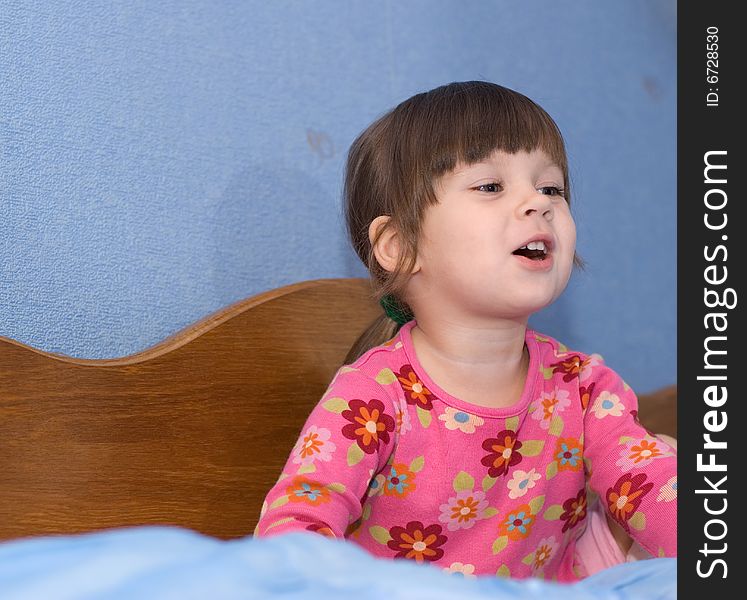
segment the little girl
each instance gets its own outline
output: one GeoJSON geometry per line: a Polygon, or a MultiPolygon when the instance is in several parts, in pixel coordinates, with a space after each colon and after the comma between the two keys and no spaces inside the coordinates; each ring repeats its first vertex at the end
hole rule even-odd
{"type": "Polygon", "coordinates": [[[368,127],[351,145],[345,176],[346,217],[353,246],[370,271],[385,313],[361,338],[309,417],[276,485],[268,493],[255,534],[263,536],[302,529],[352,541],[379,557],[406,558],[468,575],[537,576],[572,582],[645,551],[654,556],[676,556],[676,450],[637,423],[637,396],[598,355],[578,352],[527,327],[528,317],[553,302],[565,288],[577,257],[565,149],[558,126],[540,106],[515,91],[485,81],[452,83],[409,98],[368,127]]]}

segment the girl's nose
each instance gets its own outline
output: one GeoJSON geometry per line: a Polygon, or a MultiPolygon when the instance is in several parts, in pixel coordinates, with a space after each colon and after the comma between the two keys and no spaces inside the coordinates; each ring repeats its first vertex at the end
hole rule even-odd
{"type": "Polygon", "coordinates": [[[528,216],[537,215],[542,216],[546,221],[551,221],[553,217],[553,208],[550,196],[535,191],[534,193],[529,195],[519,207],[522,216],[528,216]]]}

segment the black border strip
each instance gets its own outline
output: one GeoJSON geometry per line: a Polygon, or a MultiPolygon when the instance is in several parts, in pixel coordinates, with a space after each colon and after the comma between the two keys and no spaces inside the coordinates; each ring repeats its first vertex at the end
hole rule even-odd
{"type": "Polygon", "coordinates": [[[741,305],[747,302],[741,273],[747,268],[741,257],[745,236],[741,234],[740,205],[745,199],[734,184],[729,198],[728,182],[739,183],[745,168],[743,142],[737,143],[737,135],[744,127],[741,106],[747,104],[736,91],[744,75],[743,62],[737,54],[744,52],[742,26],[736,14],[737,2],[699,1],[678,3],[678,295],[678,596],[684,598],[728,598],[741,587],[740,575],[744,572],[742,552],[744,506],[736,492],[743,482],[746,449],[739,428],[744,426],[741,373],[745,370],[738,355],[740,339],[745,333],[741,305]],[[708,434],[716,447],[708,448],[704,436],[708,434]],[[706,161],[714,167],[706,171],[706,161]]]}

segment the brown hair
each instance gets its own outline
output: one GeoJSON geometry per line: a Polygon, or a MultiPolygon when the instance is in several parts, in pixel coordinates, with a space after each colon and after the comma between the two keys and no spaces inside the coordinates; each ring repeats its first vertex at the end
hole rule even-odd
{"type": "MultiPolygon", "coordinates": [[[[525,96],[511,89],[484,80],[450,83],[410,97],[376,120],[355,139],[349,150],[344,178],[344,203],[347,228],[354,250],[370,272],[374,296],[379,299],[388,294],[408,310],[403,293],[416,259],[422,217],[426,207],[438,202],[434,189],[438,179],[461,163],[469,165],[483,160],[498,149],[509,153],[541,149],[561,168],[564,177],[565,199],[571,203],[567,159],[562,135],[555,122],[541,107],[525,96]],[[382,214],[391,218],[378,232],[379,237],[387,227],[393,227],[399,236],[401,252],[395,270],[390,273],[381,267],[375,257],[368,233],[371,222],[382,214]]],[[[383,313],[353,345],[345,359],[346,364],[353,362],[368,349],[384,342],[396,333],[398,325],[383,313]]],[[[583,266],[580,258],[574,255],[574,265],[583,266]]]]}

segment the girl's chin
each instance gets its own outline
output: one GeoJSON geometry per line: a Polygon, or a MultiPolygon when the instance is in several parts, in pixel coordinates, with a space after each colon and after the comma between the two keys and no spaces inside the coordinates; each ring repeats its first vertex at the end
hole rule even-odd
{"type": "Polygon", "coordinates": [[[557,299],[557,295],[540,299],[533,299],[521,305],[515,307],[513,311],[513,318],[522,318],[526,319],[535,314],[540,312],[551,305],[557,299]]]}

